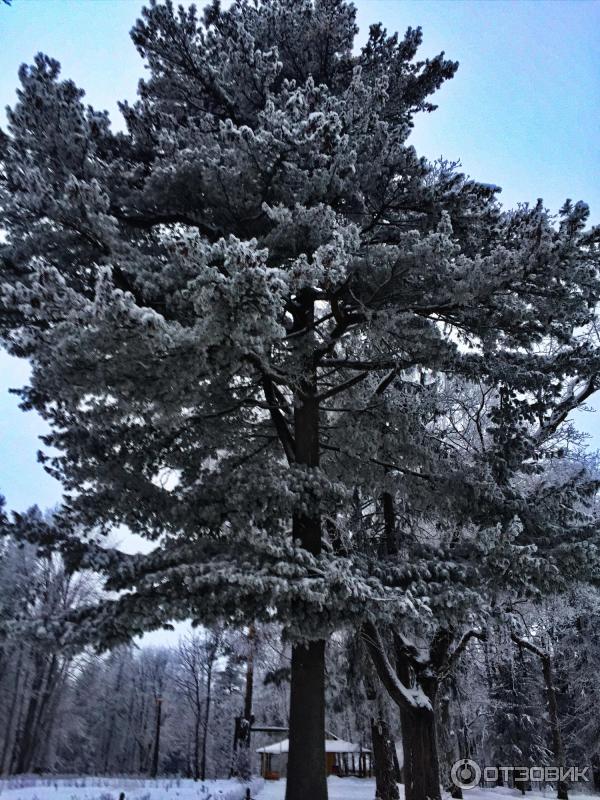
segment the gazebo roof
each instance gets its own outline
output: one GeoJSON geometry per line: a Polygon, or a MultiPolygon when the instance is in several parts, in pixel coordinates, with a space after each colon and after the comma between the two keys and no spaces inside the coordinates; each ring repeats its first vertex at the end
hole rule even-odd
{"type": "MultiPolygon", "coordinates": [[[[371,753],[369,749],[363,747],[359,744],[337,739],[325,739],[325,753],[371,753]]],[[[274,755],[287,754],[289,750],[289,738],[257,749],[255,752],[274,755]]]]}

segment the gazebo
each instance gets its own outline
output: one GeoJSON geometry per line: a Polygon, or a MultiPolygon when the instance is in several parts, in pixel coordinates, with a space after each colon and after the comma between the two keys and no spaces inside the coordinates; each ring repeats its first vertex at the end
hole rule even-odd
{"type": "MultiPolygon", "coordinates": [[[[327,775],[366,777],[371,777],[372,771],[372,752],[358,744],[338,739],[325,739],[325,754],[327,775]]],[[[257,749],[261,759],[261,776],[267,780],[278,780],[286,775],[289,746],[289,738],[257,749]]]]}

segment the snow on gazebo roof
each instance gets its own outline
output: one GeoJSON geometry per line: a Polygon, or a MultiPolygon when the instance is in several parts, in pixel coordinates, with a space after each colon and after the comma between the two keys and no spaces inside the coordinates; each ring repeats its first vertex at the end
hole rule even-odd
{"type": "MultiPolygon", "coordinates": [[[[359,744],[337,739],[325,739],[325,753],[371,753],[369,749],[363,747],[359,744]]],[[[289,738],[257,749],[255,752],[274,755],[283,754],[287,754],[289,749],[289,738]]]]}

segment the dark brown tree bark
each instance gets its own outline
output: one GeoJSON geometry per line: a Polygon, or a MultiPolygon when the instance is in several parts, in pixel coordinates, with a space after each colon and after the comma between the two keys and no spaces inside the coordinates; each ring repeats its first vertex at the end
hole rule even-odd
{"type": "MultiPolygon", "coordinates": [[[[327,790],[325,748],[325,640],[293,644],[291,671],[289,752],[285,800],[327,800],[327,790]]],[[[296,463],[310,468],[319,467],[319,402],[317,398],[316,368],[312,335],[306,334],[300,337],[299,355],[304,361],[304,375],[295,397],[294,420],[294,455],[296,463]]],[[[307,550],[316,556],[321,552],[321,521],[319,515],[295,512],[293,518],[293,537],[307,550]]],[[[299,305],[294,326],[297,331],[310,331],[314,322],[314,300],[308,295],[298,297],[299,305]]],[[[312,632],[306,629],[307,640],[312,632]]]]}
{"type": "Polygon", "coordinates": [[[453,765],[459,757],[469,757],[464,753],[460,753],[455,727],[452,723],[451,704],[451,696],[454,692],[453,681],[449,679],[445,688],[443,696],[438,700],[438,742],[440,754],[440,771],[444,788],[456,800],[462,800],[463,796],[462,789],[454,785],[451,779],[451,770],[453,765]]]}
{"type": "Polygon", "coordinates": [[[435,635],[430,650],[430,661],[425,665],[426,669],[419,670],[420,664],[410,654],[400,640],[396,637],[396,660],[398,676],[405,686],[411,686],[418,671],[422,671],[418,684],[429,701],[429,707],[414,707],[405,703],[400,708],[404,762],[405,800],[441,800],[440,771],[435,713],[437,694],[439,683],[438,671],[447,652],[448,642],[435,635]]]}
{"type": "Polygon", "coordinates": [[[441,800],[438,753],[434,710],[401,708],[400,712],[404,755],[404,774],[405,796],[406,800],[441,800]]]}
{"type": "Polygon", "coordinates": [[[326,800],[327,795],[325,748],[324,742],[325,713],[324,692],[325,642],[320,640],[305,645],[294,645],[292,652],[292,672],[290,702],[290,740],[286,792],[286,800],[303,800],[314,797],[320,800],[326,800]]]}
{"type": "Polygon", "coordinates": [[[399,790],[396,778],[396,767],[394,758],[395,746],[387,724],[382,718],[371,720],[371,730],[374,768],[376,783],[376,800],[399,800],[399,790]]]}

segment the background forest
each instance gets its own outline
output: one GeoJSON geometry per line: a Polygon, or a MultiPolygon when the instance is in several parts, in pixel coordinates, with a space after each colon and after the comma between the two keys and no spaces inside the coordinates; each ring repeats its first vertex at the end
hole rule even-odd
{"type": "MultiPolygon", "coordinates": [[[[210,779],[228,777],[237,765],[233,750],[235,719],[242,716],[247,698],[249,667],[253,675],[252,711],[256,726],[288,727],[290,653],[277,628],[264,626],[236,632],[222,628],[189,631],[175,647],[122,646],[109,653],[54,651],[19,638],[5,642],[0,651],[0,757],[3,776],[26,772],[120,775],[177,775],[210,779]]],[[[486,641],[472,639],[439,695],[440,747],[445,775],[458,757],[470,757],[482,764],[546,765],[554,763],[546,689],[540,659],[512,640],[506,629],[490,630],[486,641]]],[[[568,598],[538,606],[522,606],[521,613],[539,645],[551,651],[567,764],[590,765],[589,778],[600,790],[600,720],[597,711],[600,694],[600,611],[596,594],[575,588],[568,598]]],[[[372,721],[384,719],[397,745],[400,768],[402,756],[398,715],[381,690],[358,637],[348,630],[330,641],[327,662],[327,730],[337,736],[372,748],[372,721]]],[[[92,575],[68,576],[59,558],[39,558],[31,545],[19,546],[9,539],[3,541],[0,568],[4,614],[13,617],[17,607],[25,617],[42,618],[95,596],[100,591],[92,575]]],[[[251,749],[287,736],[282,733],[253,734],[251,749]]],[[[258,770],[257,756],[252,756],[252,767],[258,770]]]]}

